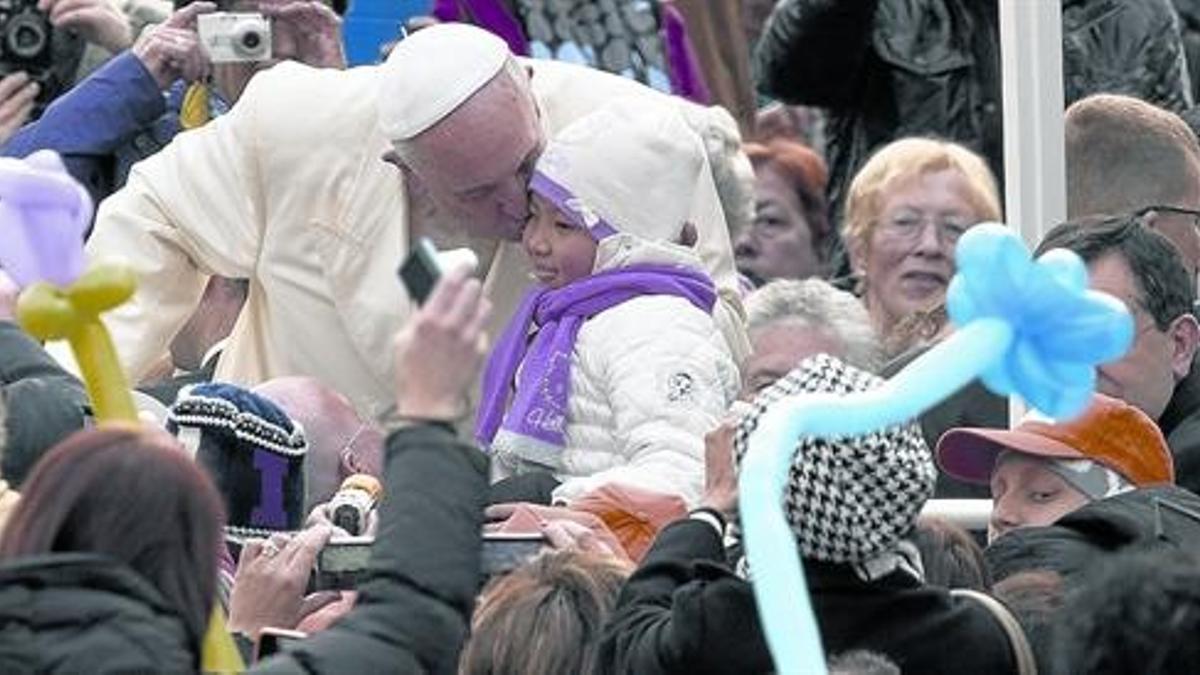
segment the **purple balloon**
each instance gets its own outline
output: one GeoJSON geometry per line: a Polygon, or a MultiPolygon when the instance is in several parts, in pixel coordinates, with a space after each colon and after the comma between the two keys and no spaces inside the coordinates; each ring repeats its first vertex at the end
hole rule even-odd
{"type": "Polygon", "coordinates": [[[92,215],[93,205],[88,192],[67,173],[59,156],[51,151],[39,151],[24,159],[0,158],[0,265],[21,288],[42,280],[64,287],[75,281],[84,271],[83,237],[92,215]]]}

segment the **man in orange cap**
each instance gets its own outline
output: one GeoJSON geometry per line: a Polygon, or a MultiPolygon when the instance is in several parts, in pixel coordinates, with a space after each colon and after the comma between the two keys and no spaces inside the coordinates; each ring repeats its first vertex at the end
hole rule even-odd
{"type": "Polygon", "coordinates": [[[1010,531],[1022,527],[1051,525],[1063,516],[1088,503],[1142,487],[1174,483],[1174,472],[1171,453],[1156,423],[1138,409],[1119,400],[1096,393],[1091,407],[1079,418],[1058,424],[1031,413],[1013,430],[965,428],[951,429],[938,441],[937,459],[945,473],[969,483],[990,484],[994,504],[988,532],[989,542],[1010,531]]]}

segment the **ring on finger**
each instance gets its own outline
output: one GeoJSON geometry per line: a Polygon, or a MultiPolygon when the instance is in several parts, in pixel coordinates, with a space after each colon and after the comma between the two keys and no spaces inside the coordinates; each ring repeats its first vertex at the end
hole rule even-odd
{"type": "Polygon", "coordinates": [[[269,559],[275,557],[280,551],[279,546],[274,541],[268,540],[263,544],[262,551],[262,556],[269,559]]]}

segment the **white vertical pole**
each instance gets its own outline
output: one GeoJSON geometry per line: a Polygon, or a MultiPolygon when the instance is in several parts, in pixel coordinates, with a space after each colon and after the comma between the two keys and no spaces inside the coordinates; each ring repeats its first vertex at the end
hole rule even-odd
{"type": "MultiPolygon", "coordinates": [[[[993,0],[999,2],[1000,36],[1002,68],[1005,187],[1006,195],[1005,211],[1007,224],[1017,228],[1030,250],[1038,244],[1044,231],[1066,217],[1063,113],[1065,108],[1062,69],[1061,1],[1057,0],[993,0]]],[[[1014,396],[1010,401],[1010,419],[1014,424],[1024,413],[1024,403],[1014,396]]]]}

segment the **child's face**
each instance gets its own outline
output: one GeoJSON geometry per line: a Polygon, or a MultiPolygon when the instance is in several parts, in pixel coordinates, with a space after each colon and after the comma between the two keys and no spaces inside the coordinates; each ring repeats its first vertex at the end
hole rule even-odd
{"type": "Polygon", "coordinates": [[[559,288],[571,282],[590,275],[593,269],[597,245],[588,232],[575,226],[550,202],[538,195],[533,195],[531,202],[531,214],[524,227],[522,234],[522,244],[532,263],[536,280],[542,284],[552,288],[559,288]]]}

